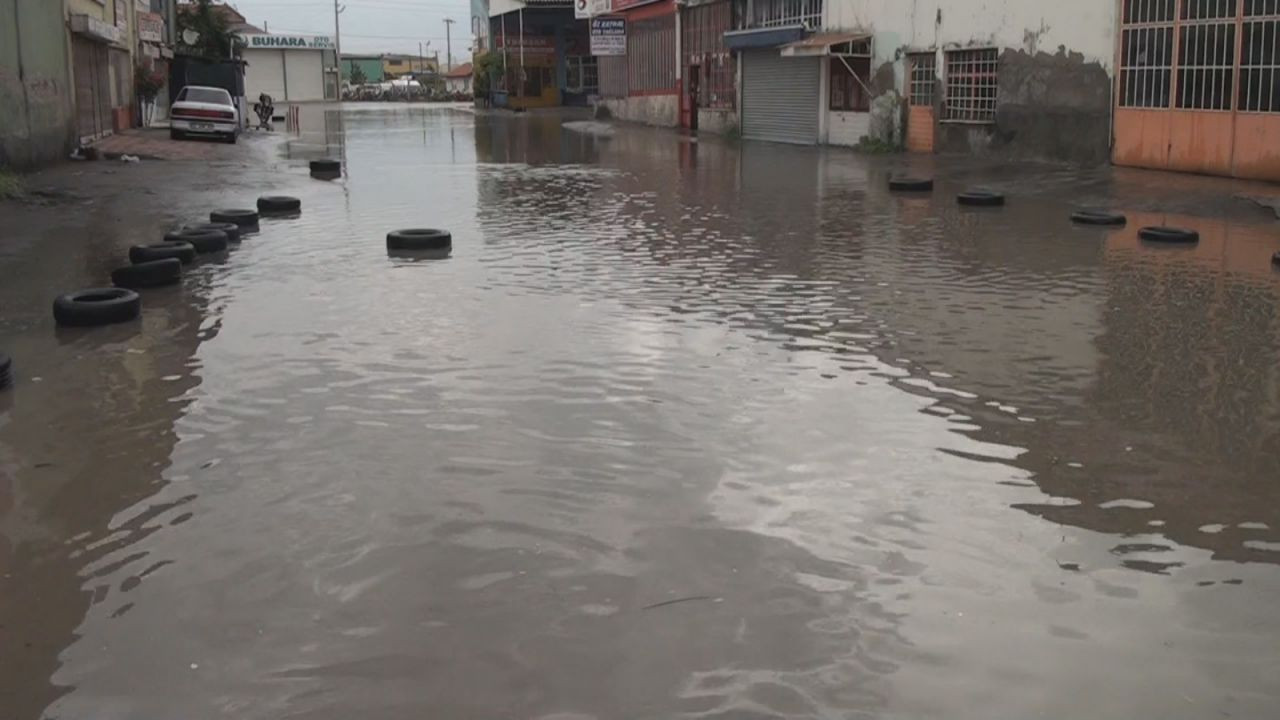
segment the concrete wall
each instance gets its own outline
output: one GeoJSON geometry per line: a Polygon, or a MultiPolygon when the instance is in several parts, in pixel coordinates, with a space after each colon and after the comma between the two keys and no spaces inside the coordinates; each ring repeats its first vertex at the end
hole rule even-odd
{"type": "Polygon", "coordinates": [[[739,128],[739,118],[736,110],[712,109],[700,109],[698,113],[698,122],[699,132],[708,132],[722,134],[727,134],[731,132],[736,132],[739,128]]]}
{"type": "Polygon", "coordinates": [[[856,146],[870,130],[870,120],[871,116],[869,112],[825,111],[828,113],[827,124],[828,137],[826,142],[831,145],[856,146]]]}
{"type": "Polygon", "coordinates": [[[70,88],[69,57],[62,4],[46,0],[0,0],[0,166],[28,169],[64,156],[74,144],[75,127],[70,88]]]}
{"type": "Polygon", "coordinates": [[[888,73],[899,92],[905,93],[905,52],[935,50],[940,77],[945,73],[944,50],[992,47],[1000,49],[999,85],[996,123],[988,125],[939,124],[938,150],[1105,163],[1110,143],[1111,81],[1114,75],[1117,3],[1113,0],[912,0],[827,0],[824,25],[831,30],[863,30],[873,33],[875,80],[888,73]]]}
{"type": "Polygon", "coordinates": [[[659,126],[674,127],[679,125],[679,116],[678,97],[674,94],[667,95],[635,96],[624,98],[604,98],[599,101],[610,113],[616,119],[659,126]]]}

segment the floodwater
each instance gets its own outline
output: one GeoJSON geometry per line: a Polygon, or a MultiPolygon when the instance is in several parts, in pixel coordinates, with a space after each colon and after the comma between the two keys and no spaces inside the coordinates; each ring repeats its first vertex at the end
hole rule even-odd
{"type": "Polygon", "coordinates": [[[279,145],[253,138],[265,165],[133,167],[167,179],[125,205],[68,210],[51,224],[19,224],[30,246],[0,257],[0,347],[15,357],[16,387],[0,394],[0,718],[193,718],[388,719],[1143,718],[1274,717],[1280,699],[1280,274],[1269,266],[1280,228],[1221,181],[1107,169],[1086,171],[751,144],[740,147],[632,127],[607,140],[562,129],[556,117],[487,116],[437,107],[350,105],[344,112],[309,110],[305,133],[279,145]],[[272,190],[302,197],[301,217],[268,221],[231,253],[191,269],[182,289],[146,292],[141,322],[103,329],[55,331],[47,304],[61,289],[98,283],[130,243],[272,190]],[[384,232],[414,225],[452,229],[455,247],[448,257],[387,257],[384,232]],[[1194,249],[1144,246],[1135,229],[1154,222],[1196,226],[1203,238],[1194,249]],[[1065,216],[1076,205],[1116,206],[1131,217],[1121,230],[1072,227],[1065,216]],[[974,184],[1010,192],[1005,209],[961,211],[952,194],[974,184]],[[885,178],[908,169],[938,177],[932,196],[890,196],[885,178]],[[348,176],[332,184],[308,179],[304,161],[329,153],[344,157],[348,176]]]}

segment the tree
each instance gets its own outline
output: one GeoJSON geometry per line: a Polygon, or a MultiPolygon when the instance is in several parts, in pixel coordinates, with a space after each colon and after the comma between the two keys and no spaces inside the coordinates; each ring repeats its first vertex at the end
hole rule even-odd
{"type": "Polygon", "coordinates": [[[365,85],[368,81],[367,76],[362,67],[356,62],[352,62],[350,71],[348,74],[349,82],[353,85],[365,85]]]}
{"type": "Polygon", "coordinates": [[[216,10],[211,0],[194,0],[196,1],[182,6],[182,11],[178,15],[178,37],[185,54],[216,60],[231,58],[236,42],[236,36],[229,28],[226,18],[216,10]],[[183,35],[189,30],[197,34],[193,43],[187,43],[183,35]]]}

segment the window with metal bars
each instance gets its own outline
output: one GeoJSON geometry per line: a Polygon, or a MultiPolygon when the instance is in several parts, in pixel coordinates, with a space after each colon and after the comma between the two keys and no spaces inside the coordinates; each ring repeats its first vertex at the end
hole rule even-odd
{"type": "Polygon", "coordinates": [[[870,57],[832,57],[830,61],[830,79],[829,110],[836,111],[867,112],[870,108],[870,96],[867,90],[870,80],[870,57]]]}
{"type": "Polygon", "coordinates": [[[699,74],[699,108],[731,109],[735,108],[735,65],[729,50],[724,43],[723,36],[725,31],[732,29],[732,4],[726,1],[703,5],[687,7],[681,20],[684,66],[691,74],[695,69],[699,74]]]}
{"type": "Polygon", "coordinates": [[[909,105],[920,107],[932,107],[934,103],[936,76],[936,57],[934,53],[923,53],[909,55],[911,73],[909,91],[909,105]]]}
{"type": "Polygon", "coordinates": [[[1120,107],[1147,108],[1169,108],[1173,73],[1175,9],[1175,0],[1125,0],[1122,16],[1119,103],[1120,107]]]}
{"type": "MultiPolygon", "coordinates": [[[[1182,24],[1178,29],[1177,107],[1181,109],[1212,110],[1231,110],[1235,70],[1236,24],[1234,18],[1228,22],[1210,21],[1182,24]]],[[[1184,15],[1187,7],[1197,4],[1192,0],[1183,0],[1184,15]]],[[[1216,5],[1226,0],[1206,0],[1205,5],[1216,5]]]]}
{"type": "Polygon", "coordinates": [[[633,94],[648,94],[675,91],[675,17],[673,13],[662,17],[628,23],[627,53],[628,75],[628,93],[633,94]]]}
{"type": "Polygon", "coordinates": [[[984,49],[954,50],[946,52],[945,101],[945,120],[952,122],[990,123],[996,121],[998,50],[993,48],[984,49]]]}
{"type": "Polygon", "coordinates": [[[1237,0],[1182,0],[1180,19],[1188,20],[1232,19],[1236,17],[1237,11],[1237,0]]]}
{"type": "Polygon", "coordinates": [[[1280,112],[1280,0],[1245,0],[1244,14],[1245,19],[1241,27],[1240,77],[1238,91],[1237,109],[1242,112],[1280,112]]]}
{"type": "Polygon", "coordinates": [[[796,25],[802,25],[811,30],[818,28],[822,24],[823,0],[755,0],[752,6],[752,26],[757,27],[766,27],[796,25]]]}

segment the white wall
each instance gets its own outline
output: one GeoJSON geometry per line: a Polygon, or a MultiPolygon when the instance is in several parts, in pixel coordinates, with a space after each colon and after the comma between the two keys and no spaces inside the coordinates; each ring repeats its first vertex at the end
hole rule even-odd
{"type": "Polygon", "coordinates": [[[852,146],[857,145],[864,136],[868,134],[870,126],[870,112],[854,112],[828,111],[827,125],[828,133],[827,143],[833,145],[852,146]]]}
{"type": "Polygon", "coordinates": [[[895,60],[897,52],[903,49],[920,50],[991,46],[1054,54],[1060,46],[1083,55],[1086,62],[1097,62],[1110,72],[1114,63],[1116,0],[826,0],[825,27],[832,30],[867,30],[874,33],[875,55],[872,72],[884,62],[895,60]],[[941,23],[937,18],[941,7],[941,23]]]}
{"type": "Polygon", "coordinates": [[[506,13],[515,11],[525,7],[525,4],[519,0],[490,0],[489,7],[489,17],[497,17],[506,13]]]}
{"type": "Polygon", "coordinates": [[[281,50],[269,49],[253,50],[245,49],[242,56],[247,64],[245,71],[245,84],[246,100],[251,104],[256,102],[261,93],[266,93],[275,100],[281,102],[285,100],[283,55],[281,50]]]}

